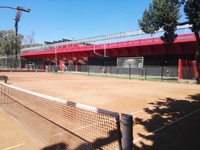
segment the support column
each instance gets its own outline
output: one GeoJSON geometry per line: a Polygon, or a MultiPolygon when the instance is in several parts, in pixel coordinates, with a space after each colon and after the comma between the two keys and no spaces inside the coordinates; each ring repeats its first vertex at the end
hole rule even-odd
{"type": "Polygon", "coordinates": [[[60,65],[60,62],[58,58],[56,61],[57,67],[60,65]]]}
{"type": "Polygon", "coordinates": [[[51,60],[48,61],[48,65],[50,68],[51,64],[51,60]]]}
{"type": "Polygon", "coordinates": [[[192,66],[194,73],[194,78],[197,79],[198,77],[198,70],[197,66],[196,61],[192,61],[191,64],[192,62],[192,66]]]}
{"type": "Polygon", "coordinates": [[[49,60],[48,63],[48,73],[51,69],[51,60],[49,60]]]}
{"type": "Polygon", "coordinates": [[[75,63],[76,66],[75,71],[78,72],[78,59],[77,57],[75,61],[76,65],[75,63]]]}
{"type": "Polygon", "coordinates": [[[43,58],[42,61],[41,69],[44,70],[44,68],[45,60],[43,58]]]}
{"type": "Polygon", "coordinates": [[[182,79],[182,60],[180,58],[178,61],[178,80],[182,79]]]}
{"type": "Polygon", "coordinates": [[[59,63],[60,69],[63,71],[61,72],[65,72],[65,61],[64,60],[60,60],[60,65],[59,63]]]}

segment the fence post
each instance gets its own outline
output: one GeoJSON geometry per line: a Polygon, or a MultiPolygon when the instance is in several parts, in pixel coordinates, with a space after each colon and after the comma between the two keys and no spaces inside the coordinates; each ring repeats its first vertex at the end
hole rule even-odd
{"type": "Polygon", "coordinates": [[[129,79],[131,79],[131,65],[129,63],[129,79]]]}
{"type": "Polygon", "coordinates": [[[161,81],[163,81],[164,68],[163,64],[162,66],[161,73],[161,81]]]}
{"type": "Polygon", "coordinates": [[[123,113],[121,117],[122,129],[122,150],[133,150],[133,119],[132,115],[124,114],[123,113]]]}
{"type": "Polygon", "coordinates": [[[144,67],[140,68],[141,74],[142,77],[144,74],[144,68],[142,68],[144,67]]]}
{"type": "Polygon", "coordinates": [[[147,71],[147,67],[145,67],[145,81],[146,79],[147,71]]]}
{"type": "Polygon", "coordinates": [[[105,68],[106,73],[106,77],[107,75],[108,69],[106,64],[106,70],[105,68]]]}
{"type": "Polygon", "coordinates": [[[89,74],[90,66],[88,65],[87,64],[88,76],[89,74]]]}

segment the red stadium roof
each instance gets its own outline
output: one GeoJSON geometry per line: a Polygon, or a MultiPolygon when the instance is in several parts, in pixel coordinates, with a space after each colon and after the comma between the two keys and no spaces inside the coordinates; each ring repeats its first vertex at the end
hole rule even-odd
{"type": "Polygon", "coordinates": [[[62,58],[69,59],[75,58],[90,57],[100,57],[98,56],[114,57],[137,56],[156,55],[181,54],[194,54],[197,48],[196,43],[195,35],[193,34],[182,34],[177,37],[175,41],[172,45],[171,47],[167,47],[160,38],[151,38],[135,40],[120,42],[110,43],[106,44],[88,45],[75,44],[66,46],[67,45],[57,47],[53,47],[50,49],[44,49],[35,51],[25,52],[21,52],[21,56],[28,59],[55,59],[55,54],[57,55],[57,59],[64,59],[62,58]]]}

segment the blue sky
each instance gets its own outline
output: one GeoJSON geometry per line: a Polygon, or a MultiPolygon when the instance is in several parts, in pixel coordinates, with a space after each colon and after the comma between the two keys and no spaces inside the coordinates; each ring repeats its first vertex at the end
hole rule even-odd
{"type": "MultiPolygon", "coordinates": [[[[142,16],[143,12],[149,5],[152,0],[56,0],[1,0],[0,2],[0,6],[10,6],[12,7],[19,6],[32,9],[30,13],[23,12],[19,24],[19,33],[26,35],[30,34],[31,32],[35,32],[35,42],[39,43],[43,43],[45,41],[61,40],[62,38],[71,39],[77,39],[96,36],[115,33],[119,32],[123,32],[131,30],[138,29],[138,21],[142,16]]],[[[14,29],[14,19],[16,14],[16,10],[6,9],[0,9],[0,30],[14,29]]]]}

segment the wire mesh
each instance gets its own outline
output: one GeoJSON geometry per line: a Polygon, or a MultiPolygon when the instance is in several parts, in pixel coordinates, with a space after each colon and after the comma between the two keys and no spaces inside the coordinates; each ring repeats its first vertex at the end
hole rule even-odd
{"type": "Polygon", "coordinates": [[[120,140],[121,135],[119,127],[119,117],[118,113],[113,112],[84,105],[71,102],[56,98],[51,97],[25,90],[9,85],[1,83],[0,86],[1,90],[0,105],[3,109],[17,119],[33,136],[44,148],[50,145],[54,145],[58,143],[62,143],[65,145],[65,149],[120,149],[121,145],[120,140]]]}

